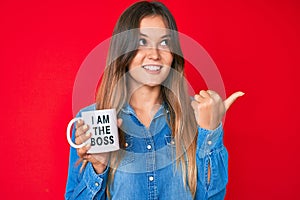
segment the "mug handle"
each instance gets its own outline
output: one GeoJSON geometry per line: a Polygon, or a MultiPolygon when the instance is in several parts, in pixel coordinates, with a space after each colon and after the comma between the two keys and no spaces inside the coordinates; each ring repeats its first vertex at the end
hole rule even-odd
{"type": "Polygon", "coordinates": [[[71,131],[71,128],[74,122],[78,121],[79,119],[83,119],[79,117],[77,118],[73,118],[68,124],[66,134],[67,132],[67,139],[69,144],[74,148],[81,148],[85,146],[87,144],[85,143],[81,143],[83,144],[78,145],[74,143],[73,142],[71,139],[70,135],[71,131]]]}

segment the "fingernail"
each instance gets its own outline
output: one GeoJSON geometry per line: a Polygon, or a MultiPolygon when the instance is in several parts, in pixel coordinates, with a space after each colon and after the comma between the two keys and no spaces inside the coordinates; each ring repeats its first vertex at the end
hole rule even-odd
{"type": "Polygon", "coordinates": [[[92,134],[89,132],[88,132],[84,135],[88,137],[92,134]]]}
{"type": "Polygon", "coordinates": [[[239,91],[238,94],[238,96],[243,96],[245,93],[241,91],[239,91]]]}
{"type": "Polygon", "coordinates": [[[88,129],[88,125],[86,123],[83,127],[83,129],[88,129]]]}

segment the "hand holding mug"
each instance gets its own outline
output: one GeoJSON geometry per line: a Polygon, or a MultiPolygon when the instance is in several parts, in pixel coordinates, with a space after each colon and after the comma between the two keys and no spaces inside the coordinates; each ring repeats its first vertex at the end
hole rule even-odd
{"type": "MultiPolygon", "coordinates": [[[[98,174],[103,172],[106,168],[109,157],[110,152],[89,154],[88,152],[91,147],[91,144],[86,144],[86,145],[82,147],[77,149],[77,153],[80,158],[89,162],[92,164],[95,170],[98,174]]],[[[87,124],[86,123],[85,125],[83,120],[79,119],[76,124],[75,141],[76,145],[85,144],[91,137],[91,133],[88,132],[88,128],[89,129],[87,124]]],[[[117,122],[118,127],[120,127],[122,123],[122,119],[118,119],[117,122]]]]}
{"type": "Polygon", "coordinates": [[[67,128],[67,137],[69,144],[73,147],[77,149],[77,153],[80,158],[87,161],[92,162],[93,166],[97,173],[101,173],[106,167],[109,155],[108,151],[109,152],[114,151],[119,149],[118,126],[122,125],[121,124],[121,119],[117,120],[116,111],[115,109],[106,109],[102,110],[87,111],[81,113],[82,117],[75,118],[70,121],[67,128]],[[71,127],[76,120],[75,144],[71,139],[70,134],[71,127]]]}

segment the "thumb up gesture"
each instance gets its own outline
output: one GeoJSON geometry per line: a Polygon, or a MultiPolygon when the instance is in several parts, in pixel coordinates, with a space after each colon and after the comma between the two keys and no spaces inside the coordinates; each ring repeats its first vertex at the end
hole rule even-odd
{"type": "Polygon", "coordinates": [[[218,127],[224,115],[229,108],[235,100],[239,97],[244,95],[244,93],[239,91],[234,93],[225,100],[223,101],[220,96],[215,92],[210,90],[204,91],[206,90],[201,90],[199,93],[194,96],[194,99],[191,104],[194,110],[195,117],[198,125],[202,128],[210,130],[213,130],[218,127]]]}

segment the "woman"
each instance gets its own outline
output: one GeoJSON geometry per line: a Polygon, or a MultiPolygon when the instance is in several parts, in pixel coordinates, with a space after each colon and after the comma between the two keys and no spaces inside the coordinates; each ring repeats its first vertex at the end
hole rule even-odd
{"type": "MultiPolygon", "coordinates": [[[[170,12],[162,3],[142,1],[134,4],[121,15],[115,27],[109,51],[106,68],[98,92],[95,105],[90,106],[80,111],[78,117],[84,111],[96,109],[116,108],[119,120],[119,133],[121,144],[121,150],[111,153],[87,154],[89,145],[77,150],[71,149],[67,186],[65,195],[66,199],[182,199],[224,199],[227,180],[227,152],[222,141],[223,133],[221,121],[226,111],[236,98],[244,94],[240,92],[235,93],[223,102],[216,92],[203,90],[191,100],[188,95],[183,71],[184,63],[178,38],[176,23],[170,12]],[[77,161],[83,161],[77,166],[77,161]]],[[[90,135],[87,131],[88,127],[82,120],[77,122],[76,127],[73,131],[73,138],[78,145],[89,139],[90,135]]]]}

